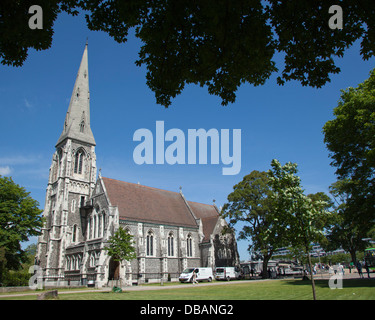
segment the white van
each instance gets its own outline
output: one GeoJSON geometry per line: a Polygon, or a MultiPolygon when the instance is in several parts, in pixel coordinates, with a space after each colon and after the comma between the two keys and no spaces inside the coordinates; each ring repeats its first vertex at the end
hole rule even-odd
{"type": "Polygon", "coordinates": [[[241,275],[238,268],[232,267],[217,267],[215,271],[215,279],[218,280],[225,280],[229,281],[232,279],[240,279],[241,277],[241,275]]]}
{"type": "Polygon", "coordinates": [[[204,268],[198,267],[196,268],[186,268],[181,274],[179,278],[180,283],[181,282],[192,282],[193,271],[195,271],[197,275],[196,280],[198,281],[202,281],[207,280],[208,282],[212,282],[213,276],[212,268],[204,268]]]}

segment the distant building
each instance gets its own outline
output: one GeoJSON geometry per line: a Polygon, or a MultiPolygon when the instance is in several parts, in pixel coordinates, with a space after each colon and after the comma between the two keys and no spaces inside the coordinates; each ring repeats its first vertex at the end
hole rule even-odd
{"type": "Polygon", "coordinates": [[[167,280],[168,276],[175,278],[187,267],[198,267],[235,266],[239,264],[239,257],[234,233],[222,235],[222,228],[228,225],[219,215],[219,211],[215,204],[211,205],[187,201],[181,191],[173,192],[121,181],[97,175],[95,148],[96,144],[90,125],[90,103],[87,49],[86,44],[61,135],[56,144],[56,150],[52,157],[43,216],[46,220],[37,247],[37,261],[42,268],[46,285],[56,282],[61,285],[83,285],[92,283],[99,287],[108,285],[111,279],[122,279],[124,283],[167,280]],[[129,262],[117,262],[112,260],[103,249],[110,237],[120,227],[126,228],[134,237],[137,258],[129,262]]]}
{"type": "MultiPolygon", "coordinates": [[[[338,249],[333,251],[327,252],[318,244],[313,244],[312,249],[310,252],[311,256],[316,257],[322,257],[327,255],[331,255],[339,253],[346,253],[345,250],[341,249],[338,249]]],[[[285,256],[290,254],[290,252],[288,248],[286,247],[278,249],[274,252],[273,256],[285,256]]]]}

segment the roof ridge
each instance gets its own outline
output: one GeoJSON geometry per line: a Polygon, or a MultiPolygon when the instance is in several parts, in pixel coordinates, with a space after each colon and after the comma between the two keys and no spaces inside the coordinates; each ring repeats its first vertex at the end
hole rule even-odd
{"type": "Polygon", "coordinates": [[[196,220],[200,219],[198,218],[197,217],[192,209],[188,203],[188,201],[187,201],[182,193],[183,192],[180,192],[180,196],[181,196],[185,204],[188,209],[188,210],[192,215],[195,220],[196,220]]]}
{"type": "Polygon", "coordinates": [[[188,200],[186,201],[198,204],[201,204],[213,207],[215,206],[212,204],[208,204],[194,201],[188,200]]]}
{"type": "MultiPolygon", "coordinates": [[[[136,183],[130,182],[125,181],[111,178],[105,177],[102,176],[102,178],[116,181],[127,184],[133,185],[139,187],[150,189],[150,190],[161,191],[172,193],[176,195],[181,195],[181,193],[179,192],[172,191],[154,187],[144,185],[136,183]]],[[[216,207],[212,204],[207,204],[199,202],[188,200],[183,197],[185,202],[187,202],[194,203],[199,205],[203,205],[215,208],[216,207]]],[[[194,212],[193,210],[189,208],[189,212],[190,210],[194,212]]],[[[192,215],[195,216],[195,214],[192,215]]]]}
{"type": "Polygon", "coordinates": [[[105,177],[101,177],[103,178],[112,180],[128,184],[134,185],[134,186],[146,188],[154,190],[170,192],[171,193],[179,194],[179,192],[177,192],[169,190],[153,187],[140,184],[116,179],[105,177]]]}

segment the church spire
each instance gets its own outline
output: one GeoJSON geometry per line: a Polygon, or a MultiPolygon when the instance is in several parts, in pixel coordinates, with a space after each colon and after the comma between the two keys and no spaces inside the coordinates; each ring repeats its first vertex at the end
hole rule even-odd
{"type": "Polygon", "coordinates": [[[80,65],[76,79],[68,110],[65,119],[63,131],[56,145],[56,146],[68,138],[95,145],[95,140],[90,125],[90,96],[89,91],[88,68],[88,44],[87,40],[80,65]]]}

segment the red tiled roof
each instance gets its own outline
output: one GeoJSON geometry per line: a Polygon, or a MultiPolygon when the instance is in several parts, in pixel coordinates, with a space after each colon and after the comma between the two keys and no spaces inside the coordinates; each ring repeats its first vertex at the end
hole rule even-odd
{"type": "Polygon", "coordinates": [[[145,186],[102,177],[110,202],[112,206],[117,206],[119,211],[120,219],[126,219],[136,221],[172,225],[193,227],[197,227],[196,222],[185,203],[180,193],[163,190],[145,186]]]}
{"type": "Polygon", "coordinates": [[[205,238],[204,236],[203,242],[208,242],[210,238],[210,236],[213,232],[218,220],[219,216],[218,212],[217,211],[213,205],[209,205],[190,201],[187,201],[189,205],[189,206],[194,213],[196,217],[201,219],[203,224],[203,231],[205,238]]]}
{"type": "Polygon", "coordinates": [[[194,213],[197,218],[206,218],[215,216],[218,217],[219,215],[217,211],[213,205],[204,204],[191,201],[187,201],[190,207],[194,213]]]}

